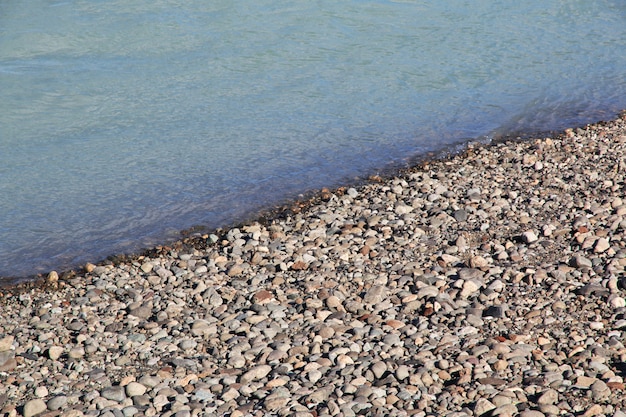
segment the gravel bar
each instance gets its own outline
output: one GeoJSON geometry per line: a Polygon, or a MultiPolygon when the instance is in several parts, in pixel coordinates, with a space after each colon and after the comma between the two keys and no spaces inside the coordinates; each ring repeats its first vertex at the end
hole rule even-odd
{"type": "Polygon", "coordinates": [[[551,138],[471,146],[461,155],[429,162],[386,179],[375,177],[365,185],[321,191],[315,199],[271,218],[188,239],[138,255],[64,274],[50,273],[43,284],[0,289],[0,416],[294,416],[302,417],[351,416],[626,416],[626,198],[626,113],[615,120],[573,129],[551,138]]]}

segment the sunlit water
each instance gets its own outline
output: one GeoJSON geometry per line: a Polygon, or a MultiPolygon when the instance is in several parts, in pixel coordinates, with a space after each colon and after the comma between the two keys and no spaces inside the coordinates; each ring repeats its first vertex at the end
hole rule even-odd
{"type": "Polygon", "coordinates": [[[626,3],[622,1],[292,1],[152,1],[8,1],[0,2],[0,276],[15,277],[97,261],[113,253],[129,252],[177,237],[177,231],[196,225],[219,227],[308,190],[345,183],[354,178],[477,138],[483,140],[510,133],[553,130],[612,117],[626,105],[626,3]]]}

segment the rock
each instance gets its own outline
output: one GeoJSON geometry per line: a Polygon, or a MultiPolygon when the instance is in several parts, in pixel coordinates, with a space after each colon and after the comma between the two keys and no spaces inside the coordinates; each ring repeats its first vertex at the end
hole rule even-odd
{"type": "Polygon", "coordinates": [[[126,397],[124,387],[120,386],[111,386],[102,389],[100,393],[101,396],[107,399],[118,402],[122,402],[126,397]]]}
{"type": "Polygon", "coordinates": [[[5,360],[4,362],[0,363],[0,372],[8,372],[14,370],[17,366],[18,365],[16,359],[13,357],[10,358],[5,360]]]}
{"type": "Polygon", "coordinates": [[[373,363],[370,368],[376,378],[381,378],[387,370],[387,366],[384,362],[380,361],[373,363]]]}
{"type": "Polygon", "coordinates": [[[479,291],[481,285],[472,280],[468,280],[463,283],[462,292],[461,290],[460,296],[463,298],[467,298],[475,294],[479,291]]]}
{"type": "Polygon", "coordinates": [[[130,382],[125,388],[126,395],[129,397],[144,395],[147,391],[147,387],[140,383],[136,382],[130,382]]]}
{"type": "Polygon", "coordinates": [[[581,255],[575,255],[570,262],[572,266],[579,268],[592,268],[593,264],[592,264],[591,260],[581,255]]]}
{"type": "Polygon", "coordinates": [[[14,358],[15,356],[15,352],[12,350],[7,350],[3,351],[0,351],[0,365],[1,365],[14,358]]]}
{"type": "Polygon", "coordinates": [[[51,271],[48,275],[46,279],[46,282],[49,284],[54,284],[58,283],[59,279],[58,273],[55,271],[51,271]]]}
{"type": "Polygon", "coordinates": [[[34,399],[25,403],[23,409],[23,413],[22,413],[24,417],[31,417],[42,413],[47,410],[47,406],[45,402],[41,399],[34,399]]]}
{"type": "Polygon", "coordinates": [[[64,348],[56,346],[51,346],[48,350],[48,357],[53,360],[58,360],[64,352],[64,348]]]}
{"type": "Polygon", "coordinates": [[[81,346],[77,347],[75,347],[70,349],[68,353],[68,357],[72,359],[81,359],[85,354],[85,349],[81,346]]]}
{"type": "Polygon", "coordinates": [[[505,313],[506,309],[505,306],[499,305],[501,306],[490,306],[486,309],[483,312],[483,317],[490,317],[501,318],[505,317],[505,313]]]}
{"type": "Polygon", "coordinates": [[[474,407],[474,415],[478,416],[482,416],[487,414],[488,413],[492,410],[496,409],[496,406],[488,400],[484,398],[479,398],[476,403],[474,407]]]}
{"type": "Polygon", "coordinates": [[[461,209],[453,211],[453,215],[454,219],[458,222],[463,222],[467,220],[468,215],[466,210],[461,209]]]}
{"type": "Polygon", "coordinates": [[[324,388],[318,389],[312,393],[307,396],[307,402],[310,403],[315,404],[319,404],[324,402],[327,401],[332,391],[330,387],[326,387],[324,388]]]}
{"type": "Polygon", "coordinates": [[[532,231],[527,231],[522,234],[522,239],[525,243],[529,244],[537,241],[538,240],[538,236],[532,231]]]}
{"type": "Polygon", "coordinates": [[[0,340],[0,352],[5,352],[10,350],[14,341],[14,336],[9,335],[11,336],[6,336],[1,339],[0,340]]]}
{"type": "Polygon", "coordinates": [[[240,377],[240,382],[243,384],[253,381],[262,379],[266,377],[271,371],[272,367],[268,365],[257,365],[252,368],[245,373],[240,377]]]}
{"type": "Polygon", "coordinates": [[[535,410],[524,410],[518,415],[521,417],[545,417],[545,414],[539,411],[535,410]]]}
{"type": "Polygon", "coordinates": [[[590,387],[592,395],[595,400],[603,400],[611,396],[611,390],[604,381],[600,380],[596,380],[590,387]]]}
{"type": "Polygon", "coordinates": [[[39,386],[35,389],[34,393],[36,397],[41,398],[46,397],[49,393],[48,388],[44,386],[39,386]]]}
{"type": "Polygon", "coordinates": [[[146,303],[139,306],[137,307],[129,310],[129,315],[130,315],[143,319],[147,319],[151,317],[152,315],[152,309],[153,307],[151,303],[146,303]]]}
{"type": "Polygon", "coordinates": [[[597,253],[602,253],[609,249],[610,245],[609,241],[605,238],[600,238],[596,240],[594,247],[594,252],[597,253]]]}
{"type": "Polygon", "coordinates": [[[377,304],[383,301],[386,297],[387,292],[385,287],[381,285],[373,285],[367,292],[363,300],[367,304],[377,304]]]}
{"type": "Polygon", "coordinates": [[[478,268],[478,269],[487,268],[489,265],[489,263],[484,257],[480,256],[472,256],[474,257],[470,258],[469,265],[470,267],[475,269],[478,268]]]}
{"type": "Polygon", "coordinates": [[[553,389],[550,389],[541,394],[542,395],[538,398],[537,403],[537,404],[542,405],[547,405],[556,404],[558,401],[559,396],[557,391],[553,389]]]}
{"type": "Polygon", "coordinates": [[[484,272],[479,269],[473,268],[463,268],[459,270],[458,274],[459,278],[465,281],[473,280],[477,282],[482,282],[482,280],[484,276],[484,272]]]}
{"type": "Polygon", "coordinates": [[[58,395],[48,400],[47,404],[47,408],[52,411],[55,411],[60,409],[64,407],[68,401],[68,397],[64,395],[58,395]]]}

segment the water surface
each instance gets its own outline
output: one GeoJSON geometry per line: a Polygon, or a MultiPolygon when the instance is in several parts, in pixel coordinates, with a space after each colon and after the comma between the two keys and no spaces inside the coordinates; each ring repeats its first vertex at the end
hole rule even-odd
{"type": "Polygon", "coordinates": [[[554,130],[612,117],[626,105],[626,2],[616,1],[279,1],[65,1],[0,1],[0,276],[18,277],[97,261],[113,253],[129,252],[177,237],[178,231],[199,224],[217,228],[309,189],[337,185],[390,166],[399,166],[420,155],[477,139],[484,140],[511,133],[554,130]]]}

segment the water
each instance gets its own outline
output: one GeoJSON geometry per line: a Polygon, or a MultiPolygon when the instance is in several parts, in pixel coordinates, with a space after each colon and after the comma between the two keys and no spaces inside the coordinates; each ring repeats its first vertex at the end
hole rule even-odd
{"type": "Polygon", "coordinates": [[[608,118],[626,106],[626,3],[622,1],[302,1],[172,0],[102,1],[0,0],[0,276],[18,277],[97,261],[113,253],[131,252],[178,236],[178,231],[195,225],[222,226],[304,191],[339,184],[447,147],[510,133],[552,130],[608,118]]]}

